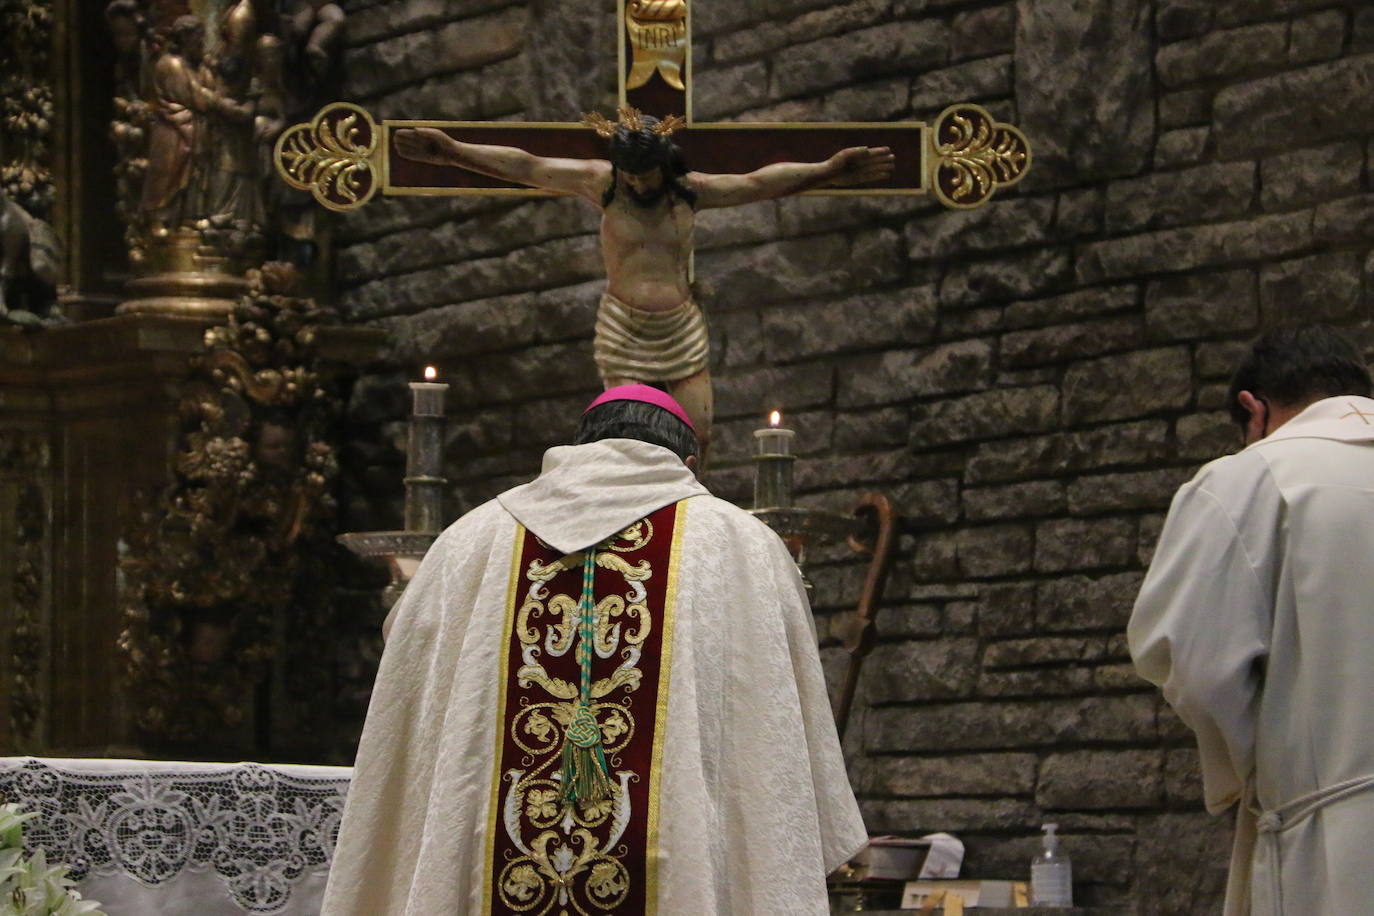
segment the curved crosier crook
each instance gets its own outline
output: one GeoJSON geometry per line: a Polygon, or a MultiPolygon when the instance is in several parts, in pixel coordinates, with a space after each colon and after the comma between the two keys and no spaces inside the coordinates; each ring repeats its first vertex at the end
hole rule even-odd
{"type": "Polygon", "coordinates": [[[875,615],[882,600],[891,566],[896,539],[897,517],[889,499],[881,493],[871,492],[862,496],[854,511],[856,517],[867,520],[874,531],[872,543],[867,543],[856,536],[849,536],[848,543],[856,552],[871,555],[869,568],[855,614],[855,620],[843,644],[850,657],[844,683],[834,712],[838,734],[843,740],[856,691],[863,660],[871,651],[876,641],[875,615]]]}

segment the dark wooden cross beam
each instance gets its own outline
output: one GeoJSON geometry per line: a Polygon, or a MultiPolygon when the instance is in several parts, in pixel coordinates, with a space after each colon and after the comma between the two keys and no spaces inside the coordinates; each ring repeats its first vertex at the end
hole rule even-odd
{"type": "MultiPolygon", "coordinates": [[[[1013,185],[1023,177],[1031,164],[1030,144],[1016,127],[996,121],[984,108],[971,104],[952,104],[930,125],[923,122],[861,123],[698,123],[691,115],[690,15],[687,0],[619,0],[620,101],[655,116],[683,115],[689,124],[672,135],[693,171],[740,174],[779,161],[821,161],[842,148],[854,146],[891,147],[897,159],[892,176],[865,186],[805,192],[826,195],[932,193],[948,207],[966,209],[985,204],[997,189],[1013,185]]],[[[436,127],[463,141],[520,147],[535,155],[592,158],[606,157],[605,141],[581,123],[547,123],[385,120],[379,125],[363,109],[349,103],[335,103],[322,109],[311,122],[286,129],[277,142],[275,161],[281,177],[295,188],[311,191],[320,204],[337,211],[360,207],[376,193],[395,196],[544,195],[548,192],[511,184],[460,168],[420,163],[397,155],[392,144],[395,130],[411,127],[436,127]]]]}

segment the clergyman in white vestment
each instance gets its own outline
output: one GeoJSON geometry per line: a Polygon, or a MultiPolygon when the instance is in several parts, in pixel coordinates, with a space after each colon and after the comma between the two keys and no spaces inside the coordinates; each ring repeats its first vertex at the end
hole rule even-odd
{"type": "Polygon", "coordinates": [[[384,626],[386,644],[360,744],[322,916],[475,916],[488,913],[539,916],[824,916],[828,911],[825,876],[863,846],[866,836],[849,783],[823,681],[813,623],[798,572],[780,538],[749,514],[708,494],[684,460],[696,452],[688,415],[663,392],[637,385],[607,390],[583,417],[579,442],[547,451],[540,476],[463,516],[437,539],[384,626]]]}
{"type": "Polygon", "coordinates": [[[1374,410],[1368,371],[1356,347],[1332,329],[1312,326],[1274,330],[1259,338],[1235,375],[1229,397],[1249,447],[1208,464],[1176,494],[1127,630],[1138,673],[1163,687],[1164,696],[1198,737],[1207,810],[1216,813],[1238,807],[1226,914],[1325,916],[1374,913],[1374,623],[1374,410]]]}

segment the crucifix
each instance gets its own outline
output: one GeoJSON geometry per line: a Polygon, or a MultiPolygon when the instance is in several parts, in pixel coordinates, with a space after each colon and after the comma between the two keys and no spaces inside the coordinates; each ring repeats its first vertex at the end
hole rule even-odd
{"type": "Polygon", "coordinates": [[[692,120],[689,0],[618,0],[620,113],[615,123],[597,113],[580,122],[546,123],[385,120],[379,126],[362,108],[345,102],[325,106],[311,122],[286,129],[277,142],[274,161],[282,178],[332,210],[354,210],[376,195],[574,195],[603,210],[601,238],[609,282],[598,311],[594,351],[604,384],[644,382],[666,387],[692,415],[702,442],[710,436],[711,404],[705,325],[688,289],[693,213],[700,208],[729,206],[795,194],[933,194],[949,208],[973,208],[1022,178],[1030,165],[1030,146],[1021,132],[973,104],[951,105],[933,123],[702,123],[692,120]]]}
{"type": "MultiPolygon", "coordinates": [[[[275,144],[275,163],[281,178],[328,208],[345,212],[362,206],[377,193],[394,196],[518,195],[576,194],[603,208],[602,242],[608,268],[608,289],[599,311],[595,346],[604,382],[666,380],[623,359],[624,376],[606,370],[625,354],[624,339],[670,324],[654,370],[682,365],[684,352],[704,362],[705,334],[694,334],[675,300],[686,284],[693,210],[797,193],[915,195],[930,193],[949,208],[969,209],[984,205],[998,189],[1016,184],[1031,166],[1031,148],[1022,132],[973,104],[950,105],[932,123],[699,123],[691,115],[690,0],[618,0],[620,114],[616,124],[599,115],[568,123],[481,122],[386,120],[378,124],[362,108],[345,102],[326,106],[311,121],[286,129],[275,144]],[[655,271],[624,269],[623,262],[644,256],[645,238],[667,252],[663,283],[655,286],[655,271]],[[628,273],[631,298],[674,307],[651,309],[613,300],[628,273]],[[677,168],[678,159],[691,163],[693,171],[677,168]]],[[[874,611],[880,602],[893,546],[894,511],[882,494],[866,494],[851,517],[802,508],[755,507],[756,514],[787,539],[792,549],[820,531],[847,538],[854,549],[872,558],[855,622],[843,641],[851,662],[835,711],[842,730],[854,697],[860,664],[874,643],[874,611]]],[[[709,434],[710,386],[705,371],[689,379],[666,379],[668,388],[695,417],[703,447],[709,434]]]]}

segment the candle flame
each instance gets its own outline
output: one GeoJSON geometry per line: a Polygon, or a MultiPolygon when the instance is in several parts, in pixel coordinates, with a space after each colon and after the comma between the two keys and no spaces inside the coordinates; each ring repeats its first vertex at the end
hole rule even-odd
{"type": "Polygon", "coordinates": [[[424,377],[426,381],[433,381],[437,375],[437,369],[433,366],[426,366],[424,370],[424,377]]]}
{"type": "Polygon", "coordinates": [[[770,427],[780,427],[781,417],[780,411],[774,410],[770,414],[769,421],[770,427]]]}

